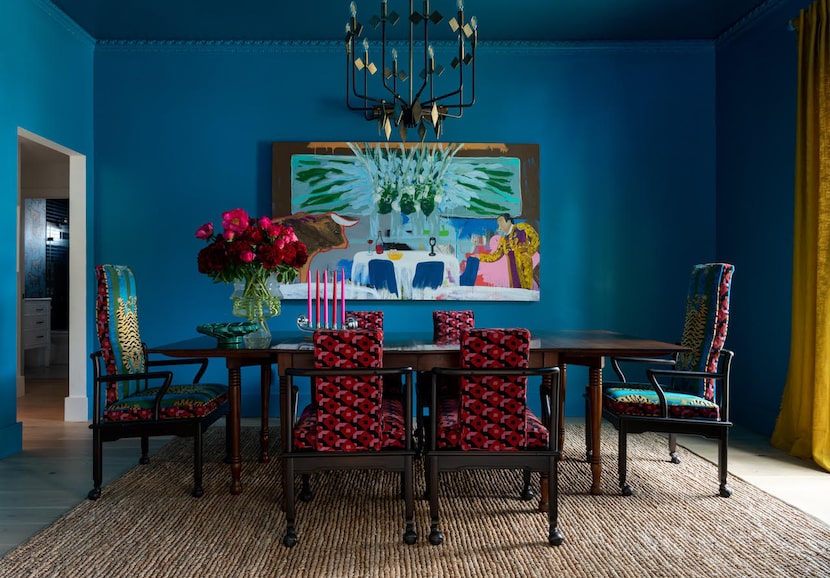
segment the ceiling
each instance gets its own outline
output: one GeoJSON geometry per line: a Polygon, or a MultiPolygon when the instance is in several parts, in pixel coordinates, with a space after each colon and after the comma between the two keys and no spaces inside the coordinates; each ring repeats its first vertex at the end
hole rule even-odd
{"type": "MultiPolygon", "coordinates": [[[[349,15],[348,0],[151,0],[50,0],[97,40],[235,40],[248,41],[291,40],[342,40],[346,21],[349,15]]],[[[714,39],[756,8],[776,0],[512,0],[464,0],[465,16],[477,16],[480,41],[609,41],[714,39]]],[[[379,13],[379,0],[357,0],[359,21],[367,25],[371,15],[379,13]]],[[[431,0],[430,10],[441,12],[447,19],[456,9],[456,0],[431,0]]],[[[401,0],[389,0],[389,12],[407,13],[408,6],[401,0]]],[[[423,5],[415,0],[416,10],[423,5]]]]}

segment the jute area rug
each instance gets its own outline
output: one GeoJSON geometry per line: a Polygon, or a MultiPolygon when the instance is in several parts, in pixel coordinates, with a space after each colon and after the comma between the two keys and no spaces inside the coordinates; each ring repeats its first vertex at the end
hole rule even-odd
{"type": "MultiPolygon", "coordinates": [[[[735,493],[728,499],[717,497],[716,466],[684,450],[682,464],[668,464],[665,439],[649,434],[630,437],[630,477],[636,495],[623,498],[616,488],[616,435],[606,424],[603,434],[605,496],[588,495],[590,470],[584,459],[582,427],[568,426],[566,448],[568,458],[561,466],[560,527],[566,539],[561,547],[548,546],[546,516],[536,510],[537,503],[518,499],[521,477],[517,472],[467,472],[444,475],[441,511],[445,543],[437,547],[428,543],[429,518],[427,501],[415,502],[419,539],[413,547],[403,544],[403,502],[398,498],[399,476],[381,472],[333,472],[313,476],[314,500],[298,505],[298,545],[288,550],[281,544],[286,522],[280,507],[280,459],[262,465],[256,461],[258,436],[253,428],[243,431],[243,494],[228,495],[229,471],[222,461],[224,430],[216,426],[208,432],[205,450],[206,495],[199,500],[189,497],[191,481],[190,440],[175,440],[157,453],[149,466],[137,466],[106,487],[98,502],[85,501],[51,526],[0,560],[0,577],[125,577],[418,576],[510,577],[529,576],[694,577],[830,576],[830,527],[734,477],[729,481],[735,493]]],[[[416,496],[424,491],[421,464],[416,465],[416,496]]]]}

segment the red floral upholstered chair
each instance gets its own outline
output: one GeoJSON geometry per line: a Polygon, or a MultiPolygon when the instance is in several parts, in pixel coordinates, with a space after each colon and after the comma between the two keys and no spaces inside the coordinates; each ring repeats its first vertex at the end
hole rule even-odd
{"type": "Polygon", "coordinates": [[[92,353],[94,390],[91,428],[93,433],[93,488],[87,497],[94,500],[100,497],[102,481],[103,442],[132,437],[141,437],[141,464],[149,463],[148,450],[150,436],[192,436],[194,440],[194,486],[191,493],[195,497],[203,496],[202,477],[202,434],[208,426],[227,413],[227,386],[218,384],[204,384],[199,382],[207,367],[208,359],[161,359],[150,362],[147,350],[140,336],[137,313],[137,295],[134,274],[128,266],[100,265],[96,267],[98,285],[96,308],[96,327],[100,350],[92,353]],[[183,384],[173,384],[173,372],[152,369],[161,366],[170,367],[195,364],[195,378],[183,384]]]}
{"type": "Polygon", "coordinates": [[[471,329],[475,327],[474,314],[473,310],[460,310],[456,311],[444,310],[435,310],[433,314],[434,342],[438,343],[458,343],[462,331],[471,329]]]}
{"type": "Polygon", "coordinates": [[[372,311],[347,311],[345,314],[346,319],[353,318],[357,323],[357,328],[368,330],[384,330],[384,318],[383,311],[379,310],[374,310],[372,311]]]}
{"type": "MultiPolygon", "coordinates": [[[[733,491],[727,486],[727,464],[728,432],[731,424],[729,417],[729,390],[732,353],[724,348],[728,324],[731,282],[734,266],[726,263],[712,263],[694,266],[690,278],[684,329],[680,343],[689,349],[672,359],[632,358],[612,358],[612,366],[618,377],[618,382],[606,382],[603,387],[603,414],[619,431],[619,484],[624,496],[634,493],[627,481],[627,435],[651,431],[669,433],[669,450],[671,462],[679,463],[675,434],[695,434],[718,440],[719,447],[719,495],[729,497],[733,491]],[[647,364],[646,380],[631,382],[624,376],[623,367],[627,362],[629,369],[637,364],[647,364]]],[[[593,442],[588,437],[587,443],[589,453],[593,442]]]]}
{"type": "MultiPolygon", "coordinates": [[[[346,319],[354,319],[357,323],[357,328],[369,330],[384,330],[384,315],[382,310],[372,310],[368,311],[346,311],[346,319]]],[[[385,396],[394,396],[401,397],[403,393],[403,383],[399,376],[395,375],[389,375],[383,378],[385,396]]]]}
{"type": "Polygon", "coordinates": [[[382,368],[382,330],[318,330],[313,334],[315,369],[287,369],[286,374],[289,391],[295,392],[293,380],[298,376],[312,377],[312,401],[295,420],[288,410],[296,406],[290,399],[283,415],[289,415],[288,442],[283,458],[283,476],[287,530],[283,540],[286,546],[294,546],[298,540],[295,528],[295,474],[303,474],[303,490],[300,496],[305,502],[311,499],[311,492],[307,486],[308,474],[318,471],[342,469],[378,469],[401,472],[405,510],[404,542],[411,545],[416,541],[412,473],[414,452],[411,433],[412,411],[411,397],[413,377],[411,368],[382,368]],[[406,394],[403,398],[386,397],[380,379],[385,376],[402,377],[406,394]]]}
{"type": "MultiPolygon", "coordinates": [[[[474,314],[473,310],[436,310],[432,312],[433,318],[433,339],[436,344],[458,344],[462,330],[473,329],[475,325],[474,314]]],[[[429,372],[420,372],[416,385],[416,429],[419,442],[419,448],[422,452],[428,443],[426,439],[426,424],[425,407],[428,401],[431,377],[429,372]]],[[[457,395],[458,390],[458,377],[442,376],[438,379],[439,396],[457,395]]]]}
{"type": "Polygon", "coordinates": [[[548,542],[555,545],[561,544],[564,538],[558,528],[558,464],[560,452],[556,446],[556,436],[549,433],[558,431],[559,367],[529,369],[530,333],[527,329],[471,329],[461,332],[460,341],[461,364],[456,368],[435,368],[432,373],[430,404],[430,444],[426,456],[426,467],[431,520],[430,541],[434,546],[443,543],[443,535],[439,528],[440,472],[475,468],[518,469],[525,471],[525,489],[523,496],[529,498],[528,490],[531,471],[548,473],[549,514],[548,542]],[[548,409],[549,423],[543,424],[527,406],[527,381],[530,376],[542,376],[547,385],[539,390],[548,409]],[[441,397],[438,384],[442,376],[459,377],[459,394],[441,397]]]}

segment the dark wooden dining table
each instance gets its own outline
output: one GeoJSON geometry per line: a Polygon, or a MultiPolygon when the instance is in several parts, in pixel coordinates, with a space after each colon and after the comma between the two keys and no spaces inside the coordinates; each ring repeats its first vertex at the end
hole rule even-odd
{"type": "MultiPolygon", "coordinates": [[[[242,493],[242,462],[240,452],[241,395],[241,367],[259,365],[262,408],[260,461],[268,461],[269,430],[268,421],[272,365],[276,364],[279,376],[281,408],[287,407],[289,397],[284,373],[291,367],[304,368],[314,367],[313,348],[308,334],[296,332],[273,332],[271,348],[265,349],[225,349],[217,347],[214,339],[203,336],[154,347],[149,351],[173,357],[203,357],[224,359],[228,374],[229,396],[229,414],[227,420],[229,431],[228,459],[231,472],[231,494],[242,493]]],[[[558,366],[562,369],[560,395],[563,409],[567,382],[567,365],[587,366],[589,375],[586,391],[589,410],[585,420],[594,440],[593,450],[588,457],[592,474],[590,493],[602,494],[601,481],[602,465],[600,447],[602,407],[601,400],[602,370],[606,356],[660,356],[673,354],[684,349],[681,345],[601,330],[531,330],[532,337],[530,367],[558,366]]],[[[385,332],[383,345],[384,365],[388,367],[410,366],[417,371],[425,371],[440,366],[457,366],[459,362],[459,348],[457,344],[434,343],[432,333],[402,332],[385,332]]],[[[559,431],[560,449],[564,442],[564,424],[559,431]]],[[[281,419],[281,443],[285,443],[284,423],[281,419]]]]}

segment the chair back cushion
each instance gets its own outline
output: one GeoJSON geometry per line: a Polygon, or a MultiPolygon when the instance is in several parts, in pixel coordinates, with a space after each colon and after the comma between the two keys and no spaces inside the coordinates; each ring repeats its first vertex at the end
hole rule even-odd
{"type": "MultiPolygon", "coordinates": [[[[137,299],[135,279],[132,270],[127,266],[111,265],[106,264],[96,266],[98,289],[96,301],[96,332],[105,363],[106,375],[131,374],[146,372],[146,362],[137,319],[137,299]]],[[[140,379],[109,384],[107,388],[107,405],[146,387],[146,383],[140,379]]]]}
{"type": "MultiPolygon", "coordinates": [[[[476,449],[494,451],[524,449],[527,445],[526,377],[474,376],[462,376],[460,380],[460,395],[459,420],[461,425],[460,448],[464,450],[476,449]]],[[[504,368],[527,368],[529,363],[530,343],[530,332],[526,329],[515,328],[511,329],[472,329],[460,332],[461,368],[485,369],[504,368]]]]}
{"type": "Polygon", "coordinates": [[[356,320],[359,329],[370,330],[383,330],[384,315],[382,310],[374,310],[372,311],[347,311],[345,314],[346,319],[352,318],[356,320]]]}
{"type": "Polygon", "coordinates": [[[458,343],[461,335],[461,331],[474,328],[474,312],[471,310],[450,311],[446,310],[433,311],[434,341],[438,343],[458,343]]]}
{"type": "MultiPolygon", "coordinates": [[[[321,451],[353,451],[381,449],[383,440],[382,383],[379,376],[364,376],[352,377],[334,376],[315,378],[316,410],[316,450],[321,451]]],[[[382,330],[353,330],[317,330],[314,334],[315,366],[322,369],[345,368],[382,368],[382,330]]]]}
{"type": "MultiPolygon", "coordinates": [[[[731,282],[734,266],[727,263],[708,263],[694,266],[691,274],[686,307],[686,313],[681,345],[689,347],[690,351],[679,354],[677,366],[677,370],[716,372],[719,354],[724,346],[728,326],[731,282]]],[[[675,387],[711,401],[715,398],[715,380],[698,380],[675,381],[675,387]]]]}

